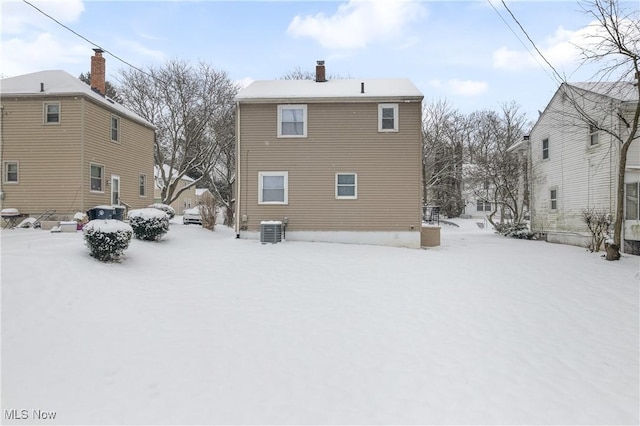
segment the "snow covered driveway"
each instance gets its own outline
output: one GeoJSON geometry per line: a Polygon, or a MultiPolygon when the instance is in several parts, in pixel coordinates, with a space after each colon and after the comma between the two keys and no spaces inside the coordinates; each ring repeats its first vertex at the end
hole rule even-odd
{"type": "Polygon", "coordinates": [[[462,228],[443,227],[442,246],[427,250],[301,242],[262,245],[257,241],[235,240],[232,231],[219,226],[214,234],[196,226],[183,226],[176,217],[168,234],[158,243],[133,240],[121,264],[103,264],[90,257],[79,233],[59,234],[27,229],[2,231],[2,411],[4,424],[435,424],[639,424],[639,257],[626,256],[619,262],[607,262],[581,248],[507,239],[479,229],[470,221],[461,221],[462,228]],[[54,413],[55,419],[37,420],[42,413],[54,413]]]}

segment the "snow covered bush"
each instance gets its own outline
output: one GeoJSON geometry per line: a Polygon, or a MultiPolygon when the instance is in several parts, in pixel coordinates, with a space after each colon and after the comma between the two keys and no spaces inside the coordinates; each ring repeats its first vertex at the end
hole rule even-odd
{"type": "Polygon", "coordinates": [[[593,208],[589,209],[584,209],[582,213],[583,217],[583,221],[587,226],[591,235],[591,239],[587,248],[592,252],[599,252],[603,244],[613,243],[613,240],[607,241],[610,226],[612,222],[610,213],[605,209],[598,209],[593,208]]]}
{"type": "Polygon", "coordinates": [[[175,216],[175,210],[169,205],[161,203],[155,203],[148,206],[150,208],[154,208],[160,210],[164,212],[168,215],[169,219],[173,219],[175,216]]]}
{"type": "Polygon", "coordinates": [[[202,204],[200,207],[203,228],[210,230],[215,230],[216,219],[218,210],[215,198],[209,193],[205,193],[202,198],[202,204]]]}
{"type": "Polygon", "coordinates": [[[496,226],[496,230],[498,233],[507,237],[519,239],[525,239],[529,240],[534,239],[534,235],[529,229],[528,225],[525,223],[514,223],[510,224],[499,224],[496,226]]]}
{"type": "Polygon", "coordinates": [[[130,225],[136,238],[143,240],[154,241],[158,240],[169,231],[169,215],[163,211],[155,208],[142,208],[144,209],[131,210],[128,215],[130,225]]]}
{"type": "Polygon", "coordinates": [[[113,219],[98,219],[86,223],[83,227],[83,234],[86,245],[89,247],[91,256],[103,262],[119,260],[123,253],[128,248],[133,232],[131,226],[121,221],[113,219]]]}

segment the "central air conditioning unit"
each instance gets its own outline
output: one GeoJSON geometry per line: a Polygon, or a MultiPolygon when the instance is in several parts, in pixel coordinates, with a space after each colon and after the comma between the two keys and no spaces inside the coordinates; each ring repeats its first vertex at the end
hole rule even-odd
{"type": "Polygon", "coordinates": [[[276,243],[281,242],[282,238],[282,222],[278,221],[262,221],[260,224],[260,239],[261,243],[276,243]]]}

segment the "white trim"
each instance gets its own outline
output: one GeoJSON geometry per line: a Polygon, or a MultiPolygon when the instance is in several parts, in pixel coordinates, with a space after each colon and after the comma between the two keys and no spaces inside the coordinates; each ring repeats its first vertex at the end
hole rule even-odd
{"type": "Polygon", "coordinates": [[[307,104],[288,104],[284,105],[277,105],[277,138],[306,138],[307,136],[308,119],[307,108],[307,104]],[[282,134],[282,110],[299,110],[301,109],[303,113],[303,131],[302,135],[294,135],[282,134]]]}
{"type": "Polygon", "coordinates": [[[378,105],[378,132],[399,132],[399,108],[397,103],[382,103],[378,105]],[[394,113],[393,122],[394,126],[390,129],[383,129],[383,109],[393,109],[393,115],[394,113]]]}
{"type": "Polygon", "coordinates": [[[3,183],[11,185],[14,185],[19,184],[20,179],[19,178],[19,171],[20,167],[19,165],[19,161],[15,160],[4,160],[2,166],[3,170],[3,174],[2,179],[3,179],[3,183]],[[7,179],[8,173],[7,165],[9,164],[14,164],[17,166],[16,175],[16,179],[15,181],[11,181],[7,179]]]}
{"type": "Polygon", "coordinates": [[[90,183],[89,188],[90,192],[95,193],[100,193],[104,194],[105,180],[105,166],[101,164],[92,162],[88,164],[90,169],[89,171],[90,183]],[[100,167],[102,171],[101,174],[101,189],[99,190],[93,190],[92,187],[92,181],[93,177],[91,173],[92,166],[100,167]]]}
{"type": "Polygon", "coordinates": [[[121,180],[119,175],[111,175],[111,185],[110,183],[111,191],[111,197],[110,195],[112,205],[120,205],[121,203],[121,196],[122,192],[121,187],[121,180]],[[118,190],[118,198],[117,202],[118,203],[114,202],[114,188],[117,186],[118,190]],[[116,186],[115,183],[117,180],[117,184],[116,186]]]}
{"type": "Polygon", "coordinates": [[[265,172],[258,172],[258,204],[265,205],[288,205],[288,171],[267,171],[265,172]],[[263,201],[263,177],[268,176],[284,176],[284,201],[263,201]]]}
{"type": "Polygon", "coordinates": [[[115,114],[111,114],[109,129],[110,135],[110,140],[113,142],[117,142],[119,143],[121,139],[121,129],[122,129],[120,116],[119,116],[115,114]],[[113,139],[113,132],[114,130],[113,125],[114,119],[116,119],[117,125],[117,129],[115,129],[117,132],[116,139],[113,139]]]}
{"type": "MultiPolygon", "coordinates": [[[[342,200],[353,200],[358,198],[358,184],[357,173],[351,172],[339,172],[335,174],[335,199],[342,200]],[[354,191],[354,196],[342,196],[338,194],[338,175],[350,175],[354,176],[354,185],[353,183],[354,191]]],[[[342,186],[350,186],[352,185],[347,185],[343,184],[342,186]]]]}
{"type": "Polygon", "coordinates": [[[59,125],[61,121],[61,103],[58,101],[45,101],[43,104],[43,124],[48,125],[59,125]],[[58,119],[57,121],[53,121],[51,122],[47,121],[48,115],[47,107],[50,105],[57,105],[58,109],[58,119]]]}

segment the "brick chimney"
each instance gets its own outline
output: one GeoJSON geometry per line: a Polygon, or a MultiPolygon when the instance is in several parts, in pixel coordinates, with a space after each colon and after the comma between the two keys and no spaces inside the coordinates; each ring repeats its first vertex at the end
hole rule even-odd
{"type": "Polygon", "coordinates": [[[94,49],[95,55],[91,57],[91,68],[90,85],[92,89],[98,91],[103,97],[106,93],[105,65],[105,59],[106,58],[102,57],[103,50],[98,48],[94,49]]]}
{"type": "Polygon", "coordinates": [[[316,70],[316,82],[327,82],[326,78],[324,60],[319,60],[317,61],[316,70]]]}

